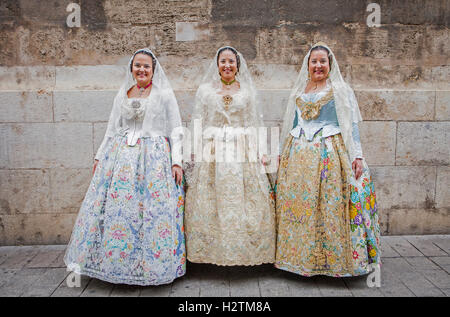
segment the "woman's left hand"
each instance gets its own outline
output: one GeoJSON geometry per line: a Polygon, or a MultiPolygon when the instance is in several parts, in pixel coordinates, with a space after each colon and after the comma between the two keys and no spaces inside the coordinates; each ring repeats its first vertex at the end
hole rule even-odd
{"type": "Polygon", "coordinates": [[[356,179],[359,179],[361,177],[363,170],[363,166],[362,159],[360,158],[358,158],[354,160],[352,164],[352,168],[356,179]]]}
{"type": "Polygon", "coordinates": [[[181,185],[183,175],[183,171],[181,167],[178,165],[173,165],[172,168],[172,174],[174,178],[177,185],[181,185]]]}
{"type": "Polygon", "coordinates": [[[268,166],[270,164],[271,160],[265,153],[261,158],[261,162],[263,166],[268,166]]]}

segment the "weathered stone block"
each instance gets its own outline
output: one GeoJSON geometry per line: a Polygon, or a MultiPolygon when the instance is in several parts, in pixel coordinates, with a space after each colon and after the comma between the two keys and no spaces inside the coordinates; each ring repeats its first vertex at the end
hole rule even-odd
{"type": "MultiPolygon", "coordinates": [[[[166,22],[163,24],[141,24],[131,25],[129,20],[124,24],[109,24],[106,30],[104,24],[92,24],[88,25],[82,22],[81,27],[70,29],[65,36],[62,46],[68,54],[57,58],[50,58],[45,62],[55,65],[63,66],[76,65],[114,65],[119,64],[126,65],[132,54],[138,49],[144,47],[151,47],[159,57],[159,52],[171,51],[174,40],[175,31],[171,32],[165,33],[168,23],[174,28],[174,23],[166,22]]],[[[51,48],[51,44],[55,45],[55,43],[46,44],[45,43],[44,48],[51,48]]],[[[105,79],[99,77],[97,80],[102,81],[105,79]]],[[[149,17],[154,18],[153,12],[149,17]]]]}
{"type": "Polygon", "coordinates": [[[395,155],[396,133],[396,123],[391,121],[364,121],[359,124],[360,136],[363,151],[363,155],[369,165],[395,165],[395,155]]]}
{"type": "Polygon", "coordinates": [[[169,21],[194,21],[197,19],[202,19],[203,16],[208,16],[208,11],[209,1],[205,0],[179,1],[153,0],[150,7],[147,1],[141,0],[132,1],[126,4],[119,0],[113,0],[111,1],[107,1],[104,5],[104,13],[108,22],[118,24],[128,23],[131,21],[142,24],[160,24],[169,21]]]}
{"type": "Polygon", "coordinates": [[[285,113],[288,100],[290,94],[290,90],[259,90],[257,98],[257,105],[259,109],[263,115],[264,120],[269,121],[282,121],[285,113]]]}
{"type": "Polygon", "coordinates": [[[433,83],[435,88],[441,90],[450,90],[450,81],[448,80],[450,77],[450,66],[446,65],[444,66],[437,66],[432,68],[432,77],[433,83]]]}
{"type": "Polygon", "coordinates": [[[0,122],[52,122],[53,120],[52,93],[42,90],[36,92],[28,91],[16,92],[18,91],[0,91],[0,96],[2,108],[2,113],[0,117],[0,122]]]}
{"type": "Polygon", "coordinates": [[[177,91],[180,90],[194,90],[196,91],[201,83],[202,76],[208,69],[216,51],[211,50],[211,56],[208,58],[201,57],[197,55],[188,58],[184,57],[170,56],[162,56],[158,58],[173,89],[177,91]]]}
{"type": "Polygon", "coordinates": [[[92,125],[89,123],[30,123],[28,124],[0,124],[0,131],[1,135],[0,142],[0,168],[42,168],[57,167],[80,168],[87,168],[91,166],[93,157],[92,150],[93,139],[92,132],[92,125]]]}
{"type": "Polygon", "coordinates": [[[94,143],[93,147],[94,146],[93,150],[94,156],[96,155],[97,151],[101,144],[105,135],[107,127],[107,122],[102,122],[104,123],[94,123],[94,143]]]}
{"type": "Polygon", "coordinates": [[[299,25],[298,27],[294,28],[288,25],[280,25],[276,28],[259,28],[254,32],[256,33],[253,38],[249,39],[249,43],[254,42],[254,46],[257,48],[255,62],[262,64],[266,63],[271,64],[286,64],[301,67],[303,59],[308,52],[313,41],[314,32],[309,32],[310,28],[304,25],[299,25]]]}
{"type": "Polygon", "coordinates": [[[5,28],[12,28],[12,24],[14,24],[14,20],[12,19],[9,25],[5,27],[4,20],[5,22],[5,17],[1,16],[0,27],[2,29],[0,33],[0,46],[2,49],[0,52],[0,65],[14,65],[16,62],[17,43],[16,36],[15,32],[10,30],[5,30],[5,28]]]}
{"type": "MultiPolygon", "coordinates": [[[[21,0],[19,3],[20,13],[20,17],[25,21],[36,24],[40,24],[44,26],[51,26],[57,24],[65,23],[67,15],[70,14],[66,10],[67,5],[71,2],[60,0],[55,0],[52,4],[50,10],[49,5],[37,2],[25,0],[21,0]]],[[[74,3],[80,3],[80,0],[75,0],[74,3]]]]}
{"type": "Polygon", "coordinates": [[[50,193],[50,175],[49,170],[45,169],[40,170],[0,170],[0,214],[14,215],[23,214],[48,213],[52,208],[49,201],[50,193]]]}
{"type": "Polygon", "coordinates": [[[117,91],[120,87],[125,76],[126,66],[104,65],[97,65],[95,66],[75,66],[71,67],[67,66],[60,66],[56,67],[56,85],[55,89],[60,90],[77,90],[98,89],[102,90],[107,89],[111,89],[117,91]]]}
{"type": "Polygon", "coordinates": [[[362,116],[364,120],[434,120],[434,111],[435,91],[400,91],[378,90],[374,91],[368,90],[355,91],[362,116]]]}
{"type": "Polygon", "coordinates": [[[0,67],[0,90],[38,90],[42,89],[47,90],[53,89],[55,85],[55,66],[13,66],[11,67],[0,67]]]}
{"type": "Polygon", "coordinates": [[[94,90],[90,91],[54,91],[55,122],[62,121],[89,122],[108,121],[113,105],[114,98],[117,93],[115,90],[94,90]]]}
{"type": "Polygon", "coordinates": [[[54,65],[63,65],[67,59],[65,48],[66,38],[65,29],[57,27],[52,27],[40,29],[32,28],[27,28],[20,26],[17,33],[19,46],[18,57],[18,61],[20,64],[31,65],[41,64],[54,65]]]}
{"type": "Polygon", "coordinates": [[[392,89],[392,88],[408,90],[413,89],[435,89],[436,87],[433,80],[432,68],[423,66],[395,65],[377,65],[375,62],[370,64],[351,64],[351,79],[352,87],[359,90],[370,89],[392,89]]]}
{"type": "Polygon", "coordinates": [[[389,210],[389,235],[404,235],[406,234],[411,235],[440,234],[450,234],[450,212],[448,208],[440,209],[419,209],[393,209],[389,210]]]}
{"type": "Polygon", "coordinates": [[[195,103],[195,97],[196,91],[194,90],[177,90],[176,89],[175,94],[178,104],[182,121],[189,122],[190,122],[192,116],[195,103]]]}
{"type": "Polygon", "coordinates": [[[78,213],[80,207],[83,200],[92,177],[92,168],[83,169],[52,168],[54,169],[50,169],[51,188],[51,195],[48,199],[51,201],[53,212],[61,214],[74,213],[78,213]]]}
{"type": "Polygon", "coordinates": [[[257,89],[266,90],[277,89],[286,89],[290,91],[292,89],[299,74],[299,66],[291,65],[276,64],[264,63],[254,63],[249,65],[249,69],[251,72],[253,81],[257,89]]]}
{"type": "Polygon", "coordinates": [[[450,164],[450,122],[399,122],[397,132],[397,140],[396,161],[397,165],[446,165],[450,164]]]}
{"type": "Polygon", "coordinates": [[[389,233],[389,210],[382,208],[378,208],[378,212],[380,228],[380,234],[383,235],[388,235],[389,233]]]}
{"type": "Polygon", "coordinates": [[[67,244],[69,240],[77,214],[28,214],[26,215],[0,215],[0,245],[25,245],[48,244],[67,244]]]}
{"type": "Polygon", "coordinates": [[[403,209],[407,208],[416,209],[430,209],[435,207],[435,191],[436,167],[424,167],[374,166],[371,171],[374,181],[378,204],[382,209],[403,209]]]}
{"type": "Polygon", "coordinates": [[[450,119],[450,91],[436,91],[436,118],[434,118],[438,121],[449,121],[450,119]]]}
{"type": "Polygon", "coordinates": [[[436,192],[436,208],[446,208],[450,210],[450,167],[444,166],[437,168],[436,192]]]}
{"type": "Polygon", "coordinates": [[[207,24],[204,24],[196,22],[176,22],[176,41],[188,41],[207,40],[210,34],[207,24]]]}

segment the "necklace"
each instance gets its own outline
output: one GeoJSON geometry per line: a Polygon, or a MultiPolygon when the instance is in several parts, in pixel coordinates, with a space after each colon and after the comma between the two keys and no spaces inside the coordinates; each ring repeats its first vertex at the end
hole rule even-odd
{"type": "Polygon", "coordinates": [[[152,79],[149,84],[147,86],[143,87],[139,86],[139,84],[136,84],[139,90],[140,89],[147,89],[151,84],[152,86],[152,79]]]}
{"type": "Polygon", "coordinates": [[[228,86],[232,85],[236,80],[237,79],[233,79],[231,82],[227,82],[225,81],[221,78],[222,83],[228,86]]]}
{"type": "Polygon", "coordinates": [[[146,89],[152,85],[152,79],[149,84],[147,86],[143,87],[139,86],[139,84],[136,84],[136,85],[139,90],[140,96],[142,96],[142,95],[146,89]]]}

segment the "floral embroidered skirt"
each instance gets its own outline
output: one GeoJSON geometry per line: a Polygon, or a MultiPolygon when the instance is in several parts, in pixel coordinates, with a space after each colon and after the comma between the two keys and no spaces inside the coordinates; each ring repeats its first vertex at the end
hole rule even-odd
{"type": "Polygon", "coordinates": [[[185,274],[186,262],[183,220],[184,208],[184,193],[182,187],[175,184],[171,170],[170,147],[165,137],[140,138],[134,147],[126,145],[126,137],[117,136],[109,139],[104,155],[100,159],[96,170],[79,212],[64,259],[66,265],[79,273],[113,283],[143,285],[156,285],[168,283],[185,274]]]}
{"type": "Polygon", "coordinates": [[[197,263],[210,263],[218,265],[257,265],[265,263],[274,263],[275,257],[275,205],[272,189],[266,173],[261,173],[256,163],[201,162],[196,164],[193,171],[195,181],[188,183],[188,188],[186,194],[186,212],[185,216],[187,256],[189,261],[197,263]]]}
{"type": "Polygon", "coordinates": [[[310,142],[302,134],[300,138],[289,137],[281,158],[276,187],[277,197],[276,205],[277,217],[277,246],[275,267],[305,276],[326,275],[338,277],[363,275],[372,272],[371,264],[380,264],[380,231],[374,185],[365,162],[362,176],[358,180],[354,178],[347,152],[341,134],[322,138],[320,130],[310,142]]]}

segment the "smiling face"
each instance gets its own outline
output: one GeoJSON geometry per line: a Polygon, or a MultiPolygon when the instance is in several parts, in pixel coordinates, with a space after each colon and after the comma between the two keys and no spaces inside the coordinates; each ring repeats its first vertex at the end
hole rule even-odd
{"type": "Polygon", "coordinates": [[[237,72],[238,70],[238,65],[236,56],[231,50],[227,49],[223,51],[222,51],[218,57],[218,62],[217,60],[219,72],[222,79],[227,82],[230,82],[234,80],[237,72]]]}
{"type": "Polygon", "coordinates": [[[311,52],[308,65],[308,69],[310,77],[313,82],[320,81],[326,79],[330,70],[330,62],[328,57],[328,53],[323,49],[319,49],[311,52]]]}
{"type": "Polygon", "coordinates": [[[132,72],[133,76],[140,87],[144,87],[148,85],[152,78],[153,74],[153,70],[152,59],[149,55],[139,53],[135,55],[132,65],[132,72]]]}

